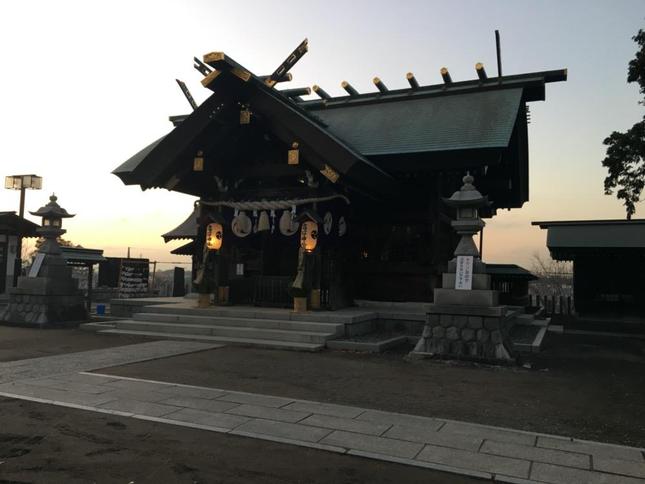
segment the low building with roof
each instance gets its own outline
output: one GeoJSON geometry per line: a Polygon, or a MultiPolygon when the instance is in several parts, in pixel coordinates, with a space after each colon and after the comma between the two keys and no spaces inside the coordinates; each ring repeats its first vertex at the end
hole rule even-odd
{"type": "Polygon", "coordinates": [[[16,262],[20,259],[17,254],[18,240],[19,237],[37,237],[36,230],[39,225],[18,216],[15,211],[0,212],[0,297],[8,292],[8,289],[14,286],[21,269],[16,262]]]}
{"type": "Polygon", "coordinates": [[[604,315],[609,316],[645,316],[645,219],[637,220],[589,220],[567,221],[537,221],[531,223],[547,231],[547,246],[552,258],[556,260],[573,262],[573,284],[576,312],[582,316],[604,315]]]}

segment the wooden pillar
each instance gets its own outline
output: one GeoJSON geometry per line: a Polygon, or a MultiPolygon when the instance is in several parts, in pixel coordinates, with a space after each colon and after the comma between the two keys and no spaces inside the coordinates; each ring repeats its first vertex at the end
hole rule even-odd
{"type": "Polygon", "coordinates": [[[91,314],[92,293],[93,285],[93,263],[89,263],[88,266],[88,270],[87,293],[87,309],[89,314],[91,314]]]}

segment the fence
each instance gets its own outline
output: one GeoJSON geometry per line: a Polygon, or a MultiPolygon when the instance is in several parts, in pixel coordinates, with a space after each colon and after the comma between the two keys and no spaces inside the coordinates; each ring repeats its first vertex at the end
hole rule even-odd
{"type": "Polygon", "coordinates": [[[529,297],[530,306],[539,307],[543,307],[543,313],[545,316],[564,315],[573,315],[575,312],[575,305],[573,296],[567,296],[555,294],[530,294],[529,297]]]}

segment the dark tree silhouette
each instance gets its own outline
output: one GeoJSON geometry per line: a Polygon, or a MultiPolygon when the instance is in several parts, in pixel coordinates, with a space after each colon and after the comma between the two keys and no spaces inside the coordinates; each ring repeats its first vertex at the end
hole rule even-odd
{"type": "MultiPolygon", "coordinates": [[[[615,131],[602,142],[607,146],[606,156],[602,163],[608,170],[608,174],[604,181],[605,194],[611,195],[615,192],[617,199],[623,200],[628,220],[635,212],[635,206],[640,200],[641,194],[645,185],[645,117],[624,133],[615,131]]],[[[645,31],[641,29],[632,39],[638,44],[639,48],[634,59],[629,61],[627,83],[637,82],[640,87],[640,92],[645,98],[645,31]]],[[[642,99],[639,104],[645,104],[642,99]]]]}

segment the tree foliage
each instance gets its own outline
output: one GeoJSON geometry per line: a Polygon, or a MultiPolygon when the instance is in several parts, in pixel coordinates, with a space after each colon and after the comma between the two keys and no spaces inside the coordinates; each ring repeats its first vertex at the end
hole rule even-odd
{"type": "MultiPolygon", "coordinates": [[[[645,183],[645,117],[624,133],[615,131],[602,142],[607,146],[606,156],[602,163],[608,170],[608,174],[604,181],[605,194],[615,194],[618,199],[623,201],[628,219],[635,213],[635,206],[640,200],[645,183]]],[[[645,96],[645,31],[641,29],[633,38],[639,47],[634,59],[629,61],[627,83],[637,82],[640,87],[640,93],[645,96]]],[[[645,104],[641,100],[639,104],[645,104]]]]}

